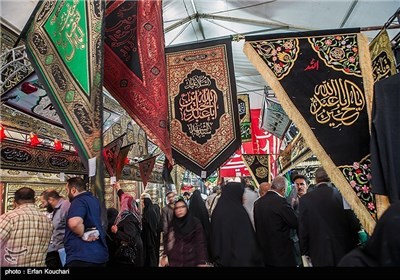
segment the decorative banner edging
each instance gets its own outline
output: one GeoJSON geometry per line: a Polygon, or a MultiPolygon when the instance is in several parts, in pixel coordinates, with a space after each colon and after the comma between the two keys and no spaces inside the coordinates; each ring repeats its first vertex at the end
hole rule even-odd
{"type": "MultiPolygon", "coordinates": [[[[366,140],[365,146],[357,150],[353,145],[349,151],[355,155],[357,151],[367,150],[363,157],[353,158],[351,164],[363,161],[369,156],[369,131],[368,126],[370,117],[373,85],[372,72],[366,36],[359,34],[355,34],[355,30],[342,31],[338,35],[335,30],[297,34],[275,34],[270,37],[266,36],[256,36],[252,38],[246,37],[246,42],[244,46],[244,52],[274,91],[282,106],[289,116],[299,129],[310,148],[324,166],[330,177],[354,211],[367,232],[372,233],[376,220],[376,209],[362,202],[355,191],[351,188],[350,183],[339,168],[343,166],[332,151],[326,152],[320,141],[337,145],[339,137],[326,139],[317,138],[315,134],[318,129],[309,115],[307,119],[299,111],[298,106],[307,106],[306,99],[298,99],[294,100],[296,92],[293,87],[300,88],[307,94],[304,83],[308,82],[307,90],[316,91],[319,96],[324,96],[320,91],[330,83],[345,83],[339,80],[340,77],[356,80],[355,90],[362,84],[365,91],[353,91],[352,98],[356,98],[355,94],[359,94],[363,101],[364,107],[362,111],[357,111],[362,115],[362,122],[358,125],[363,128],[363,138],[356,138],[361,142],[366,140]],[[296,76],[297,80],[293,78],[285,81],[285,89],[282,83],[292,70],[303,74],[296,76]],[[316,84],[316,73],[320,73],[324,80],[321,85],[316,84]],[[348,52],[346,59],[336,63],[344,51],[348,52]],[[321,73],[319,69],[326,71],[321,73]],[[312,47],[307,49],[307,45],[312,47]]],[[[332,120],[331,127],[340,129],[335,132],[349,131],[346,127],[347,123],[337,123],[332,120]]],[[[328,130],[328,126],[322,126],[325,120],[321,118],[321,131],[328,130]]],[[[354,135],[346,134],[350,141],[354,141],[354,135]]],[[[341,151],[348,158],[351,153],[341,151]]],[[[336,95],[344,88],[339,86],[336,95]]],[[[367,184],[368,191],[372,197],[369,184],[367,184]]],[[[345,87],[350,87],[351,82],[346,83],[345,87]]],[[[314,107],[310,104],[310,114],[314,107]]],[[[349,120],[346,114],[345,122],[349,120]]],[[[321,116],[315,114],[314,118],[321,116]]]]}

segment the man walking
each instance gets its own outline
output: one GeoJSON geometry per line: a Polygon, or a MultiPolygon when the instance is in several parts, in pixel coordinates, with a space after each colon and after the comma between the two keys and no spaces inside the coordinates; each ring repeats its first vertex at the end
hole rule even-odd
{"type": "Polygon", "coordinates": [[[101,209],[99,200],[86,190],[86,183],[81,177],[74,177],[67,180],[66,190],[71,203],[67,217],[67,224],[64,242],[66,253],[66,267],[73,267],[105,266],[108,259],[108,249],[106,243],[106,234],[101,223],[101,209]]]}

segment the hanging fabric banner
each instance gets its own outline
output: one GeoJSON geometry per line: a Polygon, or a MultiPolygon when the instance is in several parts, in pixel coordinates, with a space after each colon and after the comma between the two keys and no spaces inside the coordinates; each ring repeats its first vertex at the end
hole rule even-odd
{"type": "Polygon", "coordinates": [[[261,110],[261,119],[260,128],[261,128],[271,133],[280,139],[282,139],[284,136],[291,123],[291,122],[287,115],[280,104],[264,96],[263,103],[261,110]]]}
{"type": "Polygon", "coordinates": [[[152,157],[139,162],[139,166],[140,174],[143,184],[144,188],[146,187],[148,180],[154,167],[156,158],[158,156],[154,156],[152,157]]]}
{"type": "Polygon", "coordinates": [[[269,158],[270,158],[268,154],[264,155],[246,154],[242,154],[242,157],[244,162],[257,186],[258,187],[263,182],[270,182],[271,178],[270,177],[270,169],[269,158]]]}
{"type": "Polygon", "coordinates": [[[101,155],[102,141],[102,85],[103,53],[101,45],[103,40],[102,33],[103,15],[104,9],[102,1],[47,1],[40,1],[35,11],[35,15],[26,34],[26,50],[40,80],[52,102],[71,140],[74,144],[86,168],[88,167],[88,159],[101,155]]]}
{"type": "Polygon", "coordinates": [[[285,111],[301,132],[307,144],[323,165],[331,179],[339,189],[346,200],[352,207],[366,230],[371,233],[375,225],[376,213],[375,197],[371,192],[370,149],[369,121],[368,116],[371,110],[373,83],[371,64],[369,54],[367,38],[356,30],[334,30],[316,31],[307,33],[277,34],[269,36],[246,37],[244,52],[253,64],[272,88],[285,111]]]}
{"type": "Polygon", "coordinates": [[[118,156],[120,152],[120,149],[123,143],[124,137],[126,133],[125,133],[120,136],[112,141],[108,144],[104,146],[103,153],[104,161],[106,168],[107,172],[109,173],[110,177],[112,177],[116,175],[116,170],[117,166],[118,156]]]}
{"type": "Polygon", "coordinates": [[[387,195],[391,204],[400,200],[400,180],[399,176],[400,164],[400,147],[399,143],[400,135],[400,130],[397,128],[400,121],[399,107],[400,101],[400,73],[392,76],[375,83],[375,91],[373,103],[373,112],[371,136],[371,153],[373,189],[374,194],[387,195]]]}
{"type": "Polygon", "coordinates": [[[220,176],[221,178],[230,177],[242,177],[251,176],[251,175],[248,169],[244,163],[242,157],[241,158],[242,153],[240,149],[238,149],[234,155],[225,163],[221,166],[220,171],[220,176]]]}
{"type": "Polygon", "coordinates": [[[150,140],[158,146],[172,163],[171,148],[168,131],[168,113],[164,45],[164,38],[162,18],[162,4],[160,0],[123,0],[119,1],[108,1],[106,5],[106,23],[104,47],[105,52],[104,65],[104,82],[107,89],[126,111],[145,131],[150,140]]]}
{"type": "MultiPolygon", "coordinates": [[[[280,149],[283,141],[271,133],[260,128],[259,124],[261,121],[261,109],[251,109],[252,131],[252,152],[246,152],[250,149],[245,149],[246,153],[253,154],[270,154],[270,168],[271,174],[274,178],[278,173],[278,167],[277,160],[280,153],[280,149]]],[[[245,142],[242,146],[248,145],[245,142]]]]}
{"type": "Polygon", "coordinates": [[[241,94],[239,95],[238,96],[238,108],[240,123],[241,137],[242,143],[245,142],[250,142],[252,141],[251,132],[251,121],[250,108],[250,104],[249,95],[247,94],[241,94]]]}
{"type": "Polygon", "coordinates": [[[289,170],[296,166],[312,155],[311,149],[307,146],[305,141],[301,134],[302,133],[298,133],[296,137],[290,142],[280,154],[278,158],[278,162],[280,171],[280,173],[285,173],[289,170]]]}
{"type": "Polygon", "coordinates": [[[120,148],[117,159],[116,170],[115,174],[117,182],[120,178],[121,178],[124,167],[126,163],[125,161],[130,150],[133,144],[129,144],[125,146],[120,148]]]}
{"type": "Polygon", "coordinates": [[[370,51],[371,55],[373,76],[374,78],[374,83],[388,77],[397,73],[396,68],[396,64],[393,51],[392,50],[390,40],[386,28],[380,32],[378,34],[371,42],[369,46],[370,51]]]}
{"type": "Polygon", "coordinates": [[[231,40],[227,39],[180,46],[166,49],[170,124],[171,142],[174,159],[180,164],[203,178],[208,177],[230,157],[241,144],[235,80],[232,58],[231,40]]]}
{"type": "Polygon", "coordinates": [[[79,1],[59,1],[45,0],[39,2],[34,10],[32,19],[24,29],[27,33],[21,35],[25,37],[27,54],[59,117],[63,125],[75,147],[85,167],[91,176],[91,169],[89,165],[89,160],[95,159],[94,177],[90,181],[91,189],[101,202],[102,212],[102,222],[106,222],[106,216],[104,196],[103,158],[102,154],[103,144],[102,134],[103,116],[103,28],[104,2],[95,0],[79,1]]]}

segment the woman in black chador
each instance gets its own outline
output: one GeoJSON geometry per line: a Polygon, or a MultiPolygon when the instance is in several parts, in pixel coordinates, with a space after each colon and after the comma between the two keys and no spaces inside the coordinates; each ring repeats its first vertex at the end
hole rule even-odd
{"type": "Polygon", "coordinates": [[[211,245],[214,264],[218,266],[231,267],[236,266],[240,267],[249,266],[263,266],[262,256],[256,239],[254,230],[248,214],[242,203],[242,199],[244,191],[244,185],[237,182],[230,182],[223,187],[221,196],[215,209],[212,214],[211,221],[211,245]]]}
{"type": "Polygon", "coordinates": [[[210,235],[211,225],[209,215],[204,200],[202,199],[201,194],[199,190],[195,190],[192,195],[190,199],[190,203],[189,206],[190,214],[200,220],[201,223],[203,227],[206,239],[208,245],[208,251],[211,251],[210,244],[210,235]]]}
{"type": "Polygon", "coordinates": [[[142,195],[142,200],[144,205],[142,219],[143,229],[142,233],[142,237],[144,248],[144,255],[145,259],[144,266],[147,267],[157,267],[159,259],[159,251],[157,238],[159,237],[158,232],[159,231],[160,213],[158,209],[154,206],[150,198],[150,194],[144,193],[142,195]]]}
{"type": "Polygon", "coordinates": [[[400,267],[400,241],[399,237],[400,227],[400,202],[392,203],[378,221],[372,235],[363,248],[361,247],[354,249],[342,258],[337,266],[356,267],[400,267]]]}
{"type": "Polygon", "coordinates": [[[142,226],[139,211],[135,201],[132,195],[123,192],[120,188],[117,182],[118,186],[115,188],[119,191],[117,193],[120,199],[120,211],[115,220],[115,222],[111,229],[115,239],[117,246],[116,254],[114,256],[114,264],[123,265],[132,265],[138,267],[144,266],[143,247],[143,243],[141,237],[142,226]],[[119,250],[120,246],[131,246],[133,249],[134,259],[122,255],[119,250]]]}

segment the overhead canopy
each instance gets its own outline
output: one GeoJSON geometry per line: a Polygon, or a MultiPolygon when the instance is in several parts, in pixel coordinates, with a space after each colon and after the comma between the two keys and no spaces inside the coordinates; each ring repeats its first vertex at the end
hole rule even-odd
{"type": "MultiPolygon", "coordinates": [[[[356,27],[372,27],[383,26],[399,7],[399,0],[382,0],[378,1],[364,0],[323,1],[313,0],[306,1],[272,0],[268,1],[262,0],[163,0],[163,13],[165,36],[165,45],[170,46],[178,44],[189,43],[232,35],[249,35],[327,29],[332,29],[356,27]]],[[[244,41],[233,42],[233,53],[237,90],[238,94],[243,93],[250,93],[250,108],[261,108],[264,89],[266,83],[244,55],[242,50],[244,41]]],[[[1,6],[2,22],[18,31],[23,29],[38,0],[3,0],[1,6]]],[[[365,33],[370,41],[378,33],[377,27],[365,33]]],[[[389,35],[391,39],[400,31],[396,30],[389,30],[389,35]]]]}

